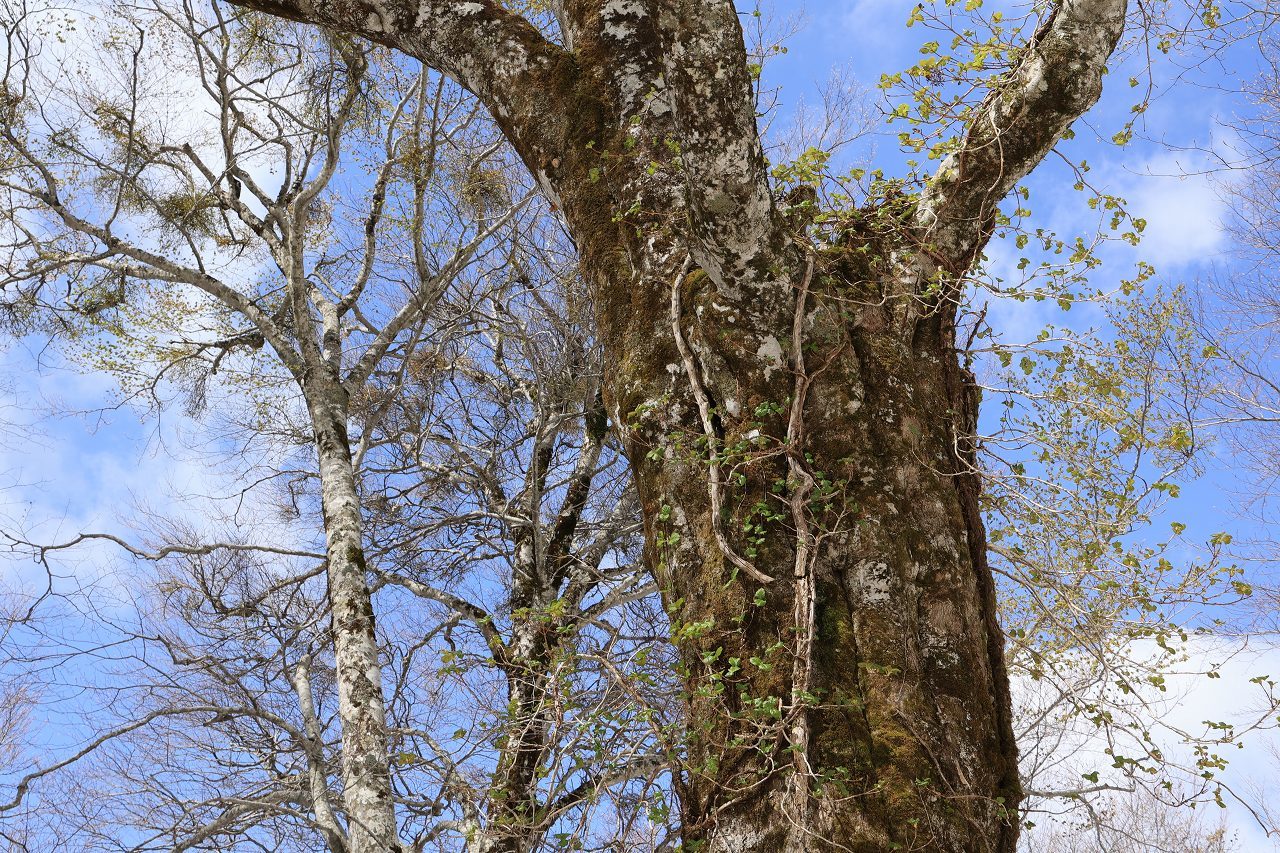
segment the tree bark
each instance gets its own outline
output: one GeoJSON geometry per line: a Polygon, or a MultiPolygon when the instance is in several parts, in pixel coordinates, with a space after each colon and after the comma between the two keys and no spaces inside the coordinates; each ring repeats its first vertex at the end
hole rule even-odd
{"type": "MultiPolygon", "coordinates": [[[[624,420],[653,546],[651,560],[667,596],[686,666],[690,733],[685,811],[686,837],[717,851],[847,849],[1012,850],[1018,789],[1007,685],[968,440],[972,395],[955,354],[949,306],[923,306],[890,295],[881,273],[823,258],[809,289],[798,267],[791,314],[801,332],[764,348],[737,323],[706,323],[720,298],[702,275],[684,276],[674,301],[692,366],[714,413],[711,433],[727,487],[720,501],[709,500],[706,454],[698,444],[697,401],[675,382],[646,388],[636,378],[651,371],[633,365],[623,410],[641,413],[624,420]],[[774,580],[756,581],[734,557],[774,580]],[[729,548],[716,541],[715,525],[720,524],[729,548]]],[[[660,347],[655,358],[684,366],[679,347],[660,347]]]]}
{"type": "Polygon", "coordinates": [[[1011,70],[977,109],[966,136],[923,193],[852,212],[838,246],[811,247],[802,226],[775,208],[756,127],[752,83],[735,8],[730,0],[564,0],[556,5],[564,37],[558,46],[494,0],[234,0],[243,5],[343,29],[410,53],[480,96],[571,229],[592,292],[607,363],[605,397],[632,461],[644,511],[648,560],[670,612],[688,691],[687,763],[678,775],[686,842],[717,853],[822,850],[1013,851],[1019,791],[1008,688],[971,448],[977,396],[956,352],[955,318],[965,276],[991,235],[997,205],[1098,97],[1105,66],[1124,28],[1125,0],[1066,0],[1054,6],[1011,70]]]}
{"type": "Polygon", "coordinates": [[[389,750],[380,662],[362,538],[362,513],[352,464],[347,425],[347,394],[340,384],[313,376],[303,386],[312,421],[319,464],[328,567],[327,575],[338,692],[338,709],[342,730],[342,798],[346,815],[348,853],[397,853],[403,849],[398,839],[389,767],[389,750]]]}

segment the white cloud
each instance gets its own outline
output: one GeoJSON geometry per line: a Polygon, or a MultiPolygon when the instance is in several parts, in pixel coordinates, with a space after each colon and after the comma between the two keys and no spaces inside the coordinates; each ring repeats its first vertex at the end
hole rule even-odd
{"type": "Polygon", "coordinates": [[[1224,242],[1223,220],[1226,213],[1225,203],[1209,176],[1202,174],[1179,174],[1190,167],[1170,155],[1162,155],[1147,162],[1148,174],[1131,175],[1120,184],[1119,194],[1128,199],[1130,212],[1148,222],[1139,251],[1162,272],[1173,272],[1184,267],[1208,261],[1221,249],[1224,242]]]}

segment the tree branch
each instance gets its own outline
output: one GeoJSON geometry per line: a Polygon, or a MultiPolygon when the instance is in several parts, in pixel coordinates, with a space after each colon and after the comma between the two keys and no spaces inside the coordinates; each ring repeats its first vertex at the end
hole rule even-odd
{"type": "Polygon", "coordinates": [[[517,149],[528,160],[531,152],[549,152],[563,132],[559,125],[569,117],[556,108],[559,89],[550,84],[566,69],[574,68],[568,53],[545,38],[528,20],[503,8],[496,0],[270,0],[227,0],[230,4],[302,22],[320,24],[400,50],[446,75],[481,98],[517,149]]]}
{"type": "Polygon", "coordinates": [[[103,540],[113,543],[136,558],[152,561],[160,561],[171,555],[204,556],[222,550],[262,553],[280,556],[303,557],[312,559],[325,560],[327,555],[321,553],[263,545],[223,542],[198,545],[166,545],[156,551],[148,551],[137,547],[115,535],[103,533],[83,533],[64,543],[42,545],[17,538],[7,533],[3,533],[4,538],[9,539],[12,544],[28,547],[37,551],[42,560],[48,552],[71,549],[89,540],[103,540]]]}
{"type": "Polygon", "coordinates": [[[459,596],[418,581],[394,573],[378,572],[378,577],[382,582],[400,586],[418,597],[439,603],[462,615],[479,630],[494,657],[500,664],[506,662],[506,646],[502,637],[494,625],[492,616],[482,608],[459,596]]]}
{"type": "Polygon", "coordinates": [[[79,750],[64,759],[42,768],[30,772],[21,778],[16,785],[12,799],[6,803],[0,804],[0,814],[14,809],[21,805],[28,793],[32,783],[78,761],[112,740],[144,727],[157,719],[167,717],[206,712],[222,712],[226,709],[212,705],[203,705],[186,707],[162,709],[147,714],[143,717],[106,732],[94,738],[79,750]]]}
{"type": "Polygon", "coordinates": [[[457,248],[454,254],[431,279],[422,281],[391,320],[387,323],[374,341],[369,345],[343,381],[348,388],[353,390],[367,380],[398,335],[433,305],[435,300],[493,235],[512,220],[534,196],[526,195],[482,230],[469,242],[457,248]]]}
{"type": "Polygon", "coordinates": [[[1095,104],[1101,93],[1105,67],[1124,30],[1127,0],[1062,0],[1028,44],[1020,61],[1001,83],[997,84],[979,107],[960,149],[947,156],[921,197],[916,218],[924,244],[945,268],[954,272],[966,270],[991,234],[998,203],[1050,152],[1072,123],[1095,104]]]}

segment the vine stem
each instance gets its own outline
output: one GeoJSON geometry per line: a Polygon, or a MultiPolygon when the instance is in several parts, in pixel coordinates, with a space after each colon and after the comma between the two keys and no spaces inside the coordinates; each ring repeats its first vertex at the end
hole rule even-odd
{"type": "Polygon", "coordinates": [[[670,320],[675,341],[695,399],[707,444],[709,462],[708,471],[708,487],[710,503],[710,522],[714,537],[722,553],[736,568],[763,585],[772,583],[774,578],[757,569],[753,563],[737,553],[729,541],[723,527],[722,513],[723,503],[723,486],[719,455],[719,440],[713,426],[710,401],[698,369],[693,352],[685,339],[681,326],[681,310],[680,289],[692,265],[692,259],[687,257],[680,271],[673,281],[670,306],[670,320]]]}
{"type": "Polygon", "coordinates": [[[808,758],[810,732],[807,706],[810,696],[816,613],[816,584],[813,569],[816,540],[809,523],[807,502],[816,484],[804,457],[804,411],[811,380],[804,362],[804,328],[809,290],[815,266],[814,254],[809,250],[805,272],[797,292],[792,327],[792,367],[795,379],[787,429],[786,448],[790,486],[789,504],[796,536],[795,555],[793,567],[794,587],[793,617],[797,646],[793,659],[793,664],[788,736],[795,771],[791,780],[791,792],[795,814],[803,819],[808,813],[809,781],[813,774],[808,758]]]}

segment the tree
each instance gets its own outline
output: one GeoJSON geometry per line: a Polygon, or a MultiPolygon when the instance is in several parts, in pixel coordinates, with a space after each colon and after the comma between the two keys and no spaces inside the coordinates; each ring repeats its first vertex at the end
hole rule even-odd
{"type": "MultiPolygon", "coordinates": [[[[494,293],[482,343],[475,341],[446,385],[415,386],[398,400],[385,429],[389,453],[384,464],[368,471],[385,500],[371,524],[383,581],[445,609],[436,618],[468,623],[470,642],[448,640],[441,677],[474,702],[461,704],[462,719],[480,713],[480,723],[453,733],[454,777],[486,779],[487,785],[454,783],[457,799],[472,806],[460,833],[477,852],[561,849],[571,840],[584,849],[657,845],[648,811],[665,809],[665,786],[656,783],[667,771],[677,717],[666,638],[652,626],[661,621],[649,577],[637,567],[639,522],[635,496],[600,399],[601,356],[583,325],[581,282],[560,262],[546,262],[545,252],[520,251],[520,275],[494,293]],[[418,495],[430,497],[435,506],[413,509],[418,495]]],[[[411,720],[424,717],[423,701],[406,694],[397,703],[411,720]]],[[[439,745],[416,743],[427,763],[440,760],[439,745]]]]}
{"type": "Polygon", "coordinates": [[[395,48],[452,77],[483,101],[547,197],[562,211],[579,250],[606,359],[605,401],[632,463],[645,521],[646,561],[660,586],[683,661],[689,732],[687,765],[679,783],[686,841],[714,850],[923,847],[938,850],[1011,850],[1019,793],[1008,689],[970,441],[976,415],[972,381],[955,356],[956,314],[966,275],[991,235],[999,203],[1097,99],[1105,66],[1125,26],[1124,0],[1072,0],[1051,6],[979,105],[933,178],[919,191],[894,183],[820,233],[806,227],[804,193],[776,198],[756,131],[752,77],[731,2],[561,2],[525,15],[496,2],[370,2],[363,0],[236,0],[238,5],[321,25],[395,48]]]}
{"type": "MultiPolygon", "coordinates": [[[[448,354],[449,364],[410,381],[359,467],[368,515],[366,549],[379,608],[391,749],[387,761],[399,812],[399,832],[415,850],[559,850],[570,834],[584,849],[657,846],[648,810],[665,807],[660,776],[670,747],[669,664],[662,640],[649,632],[651,585],[633,564],[638,524],[628,480],[614,449],[600,444],[597,354],[515,283],[495,297],[491,332],[448,354]],[[543,381],[557,369],[562,382],[543,381]]],[[[173,528],[151,532],[174,550],[147,554],[159,570],[136,578],[137,601],[124,615],[94,613],[115,631],[93,645],[110,677],[95,723],[110,735],[70,778],[43,777],[35,839],[63,838],[75,849],[189,850],[346,848],[345,809],[335,791],[342,750],[335,713],[335,671],[321,571],[323,555],[293,560],[225,546],[210,551],[198,530],[173,528]]]]}
{"type": "Polygon", "coordinates": [[[1247,573],[1228,558],[1229,535],[1214,533],[1205,547],[1188,541],[1178,514],[1166,525],[1153,526],[1153,518],[1177,512],[1173,498],[1194,479],[1210,447],[1202,426],[1215,379],[1180,292],[1111,298],[1106,311],[1115,328],[1088,332],[1048,328],[1033,342],[1015,347],[992,343],[1006,366],[987,379],[983,391],[1001,405],[1000,423],[983,436],[984,505],[1003,624],[1009,637],[1008,664],[1015,685],[1015,722],[1026,816],[1034,824],[1045,811],[1104,835],[1114,829],[1117,797],[1170,811],[1238,796],[1217,777],[1250,732],[1271,725],[1276,705],[1270,679],[1257,679],[1251,699],[1190,731],[1168,719],[1176,697],[1201,678],[1217,678],[1237,647],[1215,627],[1254,592],[1247,573]],[[1202,547],[1197,557],[1177,552],[1202,547]]]}
{"type": "MultiPolygon", "coordinates": [[[[595,459],[610,470],[595,348],[579,326],[586,301],[545,234],[511,232],[489,266],[422,317],[414,346],[384,362],[353,399],[348,418],[381,651],[390,754],[381,756],[396,794],[399,835],[415,846],[528,849],[557,843],[654,845],[652,816],[662,814],[671,725],[647,726],[668,709],[660,667],[631,666],[661,643],[640,619],[625,629],[606,620],[612,603],[643,604],[649,587],[626,546],[606,556],[611,531],[632,530],[634,506],[616,480],[593,500],[583,478],[595,459]],[[447,712],[461,712],[471,725],[445,739],[447,712]],[[587,504],[613,507],[582,527],[587,504]],[[434,711],[445,695],[456,697],[445,715],[434,711]],[[514,570],[493,574],[495,558],[514,570]],[[439,327],[465,328],[458,340],[439,327]]],[[[1188,638],[1173,609],[1179,601],[1207,602],[1237,574],[1213,563],[1173,573],[1162,548],[1134,548],[1129,540],[1195,457],[1192,364],[1174,309],[1122,302],[1114,346],[1077,333],[1051,333],[1023,346],[995,343],[978,317],[963,358],[997,356],[1005,369],[983,391],[1009,405],[999,433],[982,436],[983,505],[993,544],[1002,620],[1014,637],[1007,666],[1047,689],[1016,692],[1014,729],[1022,750],[1023,813],[1074,805],[1098,832],[1124,830],[1107,800],[1123,785],[1160,789],[1179,768],[1153,744],[1146,697],[1122,698],[1164,683],[1188,638]],[[1100,782],[1089,763],[1057,765],[1062,743],[1092,724],[1124,765],[1100,782]],[[1132,644],[1155,637],[1159,652],[1140,660],[1132,644]]],[[[81,846],[309,848],[346,845],[345,807],[330,788],[342,754],[332,739],[333,672],[319,553],[273,554],[238,542],[247,529],[233,524],[219,544],[195,529],[161,530],[149,525],[158,550],[133,552],[162,563],[158,596],[140,596],[136,628],[105,612],[91,633],[110,623],[152,666],[117,670],[133,701],[116,696],[94,716],[102,734],[64,792],[52,772],[37,771],[40,804],[16,803],[81,846]]],[[[310,421],[270,358],[255,363],[148,310],[147,298],[44,245],[35,269],[70,283],[69,304],[47,305],[90,367],[106,369],[159,401],[165,376],[180,375],[189,410],[269,451],[255,473],[286,482],[279,510],[308,525],[318,512],[310,421]],[[219,391],[228,381],[255,391],[258,411],[235,409],[219,391]],[[156,346],[155,329],[182,336],[176,351],[156,346]],[[122,340],[138,358],[112,356],[122,340]]],[[[394,187],[412,145],[396,165],[372,145],[373,181],[342,174],[320,230],[307,229],[329,279],[337,267],[333,236],[356,258],[368,239],[360,188],[394,187]]],[[[262,66],[277,74],[296,49],[288,32],[249,17],[246,26],[185,33],[183,43],[237,57],[276,42],[262,66]]],[[[475,213],[502,203],[523,180],[494,162],[464,159],[418,173],[461,167],[466,176],[445,181],[475,213]]],[[[812,181],[820,194],[840,187],[820,174],[827,151],[801,148],[773,177],[793,185],[802,211],[812,181]]],[[[17,242],[16,282],[27,288],[12,308],[29,311],[50,289],[21,251],[40,244],[17,242]]],[[[409,90],[431,83],[434,116],[472,106],[444,85],[408,74],[409,90]]],[[[361,303],[398,302],[385,251],[361,303]]],[[[170,197],[160,223],[191,216],[189,199],[170,197]]],[[[136,123],[122,135],[141,151],[149,145],[147,127],[136,123]]],[[[144,70],[124,90],[150,106],[144,70]]],[[[132,68],[148,68],[141,44],[124,39],[132,68]]],[[[344,141],[361,158],[364,129],[358,122],[344,141]]],[[[1233,743],[1234,732],[1219,729],[1204,745],[1233,743]]],[[[1204,751],[1192,777],[1220,759],[1204,751]]],[[[252,540],[271,541],[260,523],[247,530],[252,540]]],[[[237,104],[219,91],[215,114],[237,104]]],[[[1191,798],[1218,794],[1211,778],[1191,798]]],[[[446,206],[428,216],[457,216],[465,210],[446,206]]],[[[743,660],[730,657],[725,672],[736,676],[743,660]]],[[[176,319],[208,322],[197,310],[176,319]]],[[[374,227],[383,240],[400,232],[374,227]]]]}
{"type": "MultiPolygon", "coordinates": [[[[390,746],[363,535],[363,520],[349,425],[352,408],[377,370],[403,370],[422,343],[423,320],[465,268],[491,249],[490,238],[515,220],[525,204],[513,198],[479,216],[429,217],[439,198],[430,180],[441,148],[464,149],[475,164],[483,160],[484,146],[467,134],[467,113],[436,112],[425,78],[390,70],[375,84],[367,49],[341,37],[279,38],[267,27],[247,32],[216,9],[161,5],[142,11],[105,41],[116,56],[117,89],[102,85],[100,68],[69,81],[43,63],[44,26],[66,29],[65,22],[38,4],[5,4],[8,53],[0,137],[6,210],[5,281],[25,296],[19,307],[39,306],[45,282],[63,276],[70,289],[62,313],[73,337],[94,344],[93,329],[123,330],[127,346],[108,346],[97,354],[105,366],[126,374],[160,362],[165,373],[195,366],[197,397],[206,376],[268,350],[280,377],[297,388],[318,469],[325,539],[324,562],[335,665],[347,842],[335,837],[336,825],[326,827],[327,844],[354,851],[399,849],[388,759],[390,746]],[[192,140],[173,113],[178,101],[158,102],[151,82],[174,79],[174,65],[194,76],[197,93],[214,103],[213,129],[192,140]],[[378,179],[355,223],[335,215],[331,196],[343,151],[371,156],[378,179]],[[144,51],[148,33],[158,29],[191,49],[167,56],[144,51]],[[379,289],[372,305],[368,285],[391,275],[399,289],[379,289]],[[253,171],[272,155],[279,177],[253,171]],[[176,343],[156,338],[157,327],[178,336],[176,343]],[[397,239],[408,246],[403,256],[389,250],[397,239]],[[365,91],[376,85],[383,100],[371,101],[365,91]],[[253,262],[276,273],[256,277],[253,262]],[[400,209],[387,212],[389,191],[400,209]]],[[[288,557],[310,553],[259,544],[250,550],[288,557]]]]}
{"type": "MultiPolygon", "coordinates": [[[[399,810],[399,832],[417,850],[560,850],[569,836],[584,849],[654,849],[667,831],[650,816],[667,809],[663,774],[676,723],[665,638],[653,634],[652,585],[634,566],[638,525],[629,479],[599,415],[599,354],[555,297],[549,269],[528,259],[521,265],[540,290],[513,281],[490,295],[492,312],[473,335],[393,383],[402,392],[371,433],[359,465],[373,589],[379,608],[391,751],[386,758],[399,810]]],[[[346,849],[345,813],[337,780],[342,751],[335,710],[334,665],[322,576],[324,555],[264,554],[237,537],[262,534],[263,520],[229,528],[215,548],[207,531],[152,520],[148,536],[164,547],[133,554],[155,563],[156,571],[129,574],[130,606],[113,608],[99,593],[72,600],[89,617],[50,649],[45,626],[21,657],[73,684],[79,706],[96,705],[88,752],[70,755],[74,763],[44,759],[29,780],[33,807],[20,795],[0,808],[6,819],[21,805],[35,846],[96,850],[346,849]],[[92,655],[99,671],[78,676],[47,660],[92,655]]],[[[382,407],[387,386],[357,407],[357,424],[382,407]]],[[[284,495],[281,510],[316,499],[309,489],[284,495]]],[[[50,561],[62,548],[44,548],[50,561]]]]}

